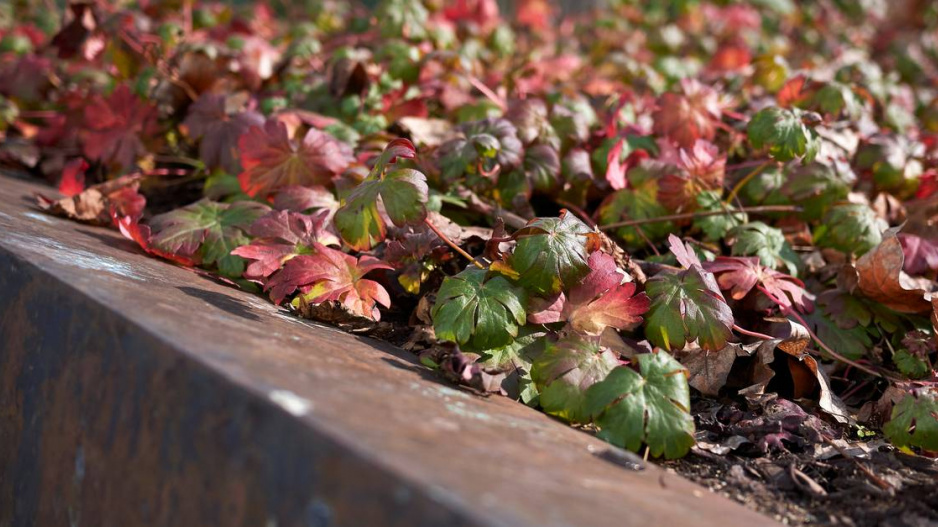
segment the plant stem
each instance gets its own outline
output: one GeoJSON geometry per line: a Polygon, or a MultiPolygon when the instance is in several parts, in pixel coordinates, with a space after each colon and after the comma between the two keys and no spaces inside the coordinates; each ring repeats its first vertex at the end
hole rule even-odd
{"type": "Polygon", "coordinates": [[[477,267],[484,270],[486,268],[469,254],[451,240],[443,233],[428,219],[425,219],[425,223],[437,236],[454,250],[472,263],[477,267]]]}
{"type": "Polygon", "coordinates": [[[757,166],[750,172],[734,185],[725,201],[727,203],[731,203],[744,185],[750,181],[767,166],[771,163],[771,160],[767,160],[757,166]]]}
{"type": "Polygon", "coordinates": [[[502,218],[506,226],[516,229],[522,228],[526,225],[528,220],[511,212],[496,207],[486,202],[473,192],[467,189],[462,189],[459,193],[459,197],[465,200],[469,209],[481,214],[502,218]]]}
{"type": "Polygon", "coordinates": [[[497,105],[502,112],[507,111],[507,104],[503,99],[480,80],[473,75],[467,73],[466,77],[470,84],[497,105]]]}
{"type": "Polygon", "coordinates": [[[745,329],[735,324],[734,323],[733,329],[738,332],[745,335],[757,338],[764,340],[771,340],[776,338],[769,335],[745,329]]]}
{"type": "Polygon", "coordinates": [[[736,209],[732,209],[708,211],[702,211],[661,216],[653,218],[645,218],[611,223],[600,227],[601,230],[608,230],[616,228],[687,219],[693,219],[703,217],[726,215],[742,213],[788,212],[800,212],[802,207],[791,205],[766,205],[764,206],[741,207],[736,209]]]}
{"type": "Polygon", "coordinates": [[[824,350],[835,359],[847,364],[876,377],[883,377],[883,374],[872,369],[842,355],[835,351],[820,339],[801,315],[797,311],[782,304],[780,300],[760,285],[759,290],[771,300],[777,304],[783,314],[795,317],[802,326],[804,326],[811,338],[824,350]]]}

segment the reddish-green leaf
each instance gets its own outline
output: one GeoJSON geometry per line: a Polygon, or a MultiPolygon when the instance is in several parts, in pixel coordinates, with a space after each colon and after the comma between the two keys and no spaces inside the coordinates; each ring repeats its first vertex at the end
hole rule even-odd
{"type": "Polygon", "coordinates": [[[294,185],[329,185],[332,178],[340,173],[354,161],[350,147],[327,133],[316,129],[310,129],[300,141],[291,140],[286,125],[275,119],[269,119],[262,127],[254,126],[241,136],[238,143],[243,171],[239,177],[243,191],[250,196],[265,197],[283,187],[294,185]]]}
{"type": "Polygon", "coordinates": [[[258,279],[265,278],[280,269],[285,262],[295,256],[311,253],[316,243],[324,245],[340,245],[337,236],[328,230],[329,212],[325,211],[310,215],[285,211],[273,211],[256,220],[247,230],[248,234],[254,238],[250,244],[238,247],[230,253],[252,261],[245,270],[244,276],[249,279],[258,279]]]}
{"type": "Polygon", "coordinates": [[[723,348],[731,334],[733,323],[733,314],[722,295],[712,274],[694,264],[688,269],[676,274],[660,273],[647,282],[646,291],[651,300],[650,309],[646,315],[645,330],[646,338],[655,345],[670,350],[680,350],[687,344],[697,341],[700,347],[711,351],[723,348]]]}
{"type": "Polygon", "coordinates": [[[297,256],[287,261],[282,270],[272,275],[265,285],[265,291],[269,291],[272,300],[279,304],[288,295],[297,290],[302,294],[304,301],[310,304],[319,304],[329,301],[339,302],[352,313],[374,320],[381,319],[377,304],[390,307],[390,298],[386,290],[377,282],[363,278],[369,272],[376,269],[390,269],[389,265],[373,257],[365,256],[357,258],[317,243],[312,254],[297,256]]]}
{"type": "Polygon", "coordinates": [[[335,215],[335,225],[344,241],[357,250],[367,250],[386,238],[387,227],[379,206],[379,198],[390,221],[400,227],[421,223],[426,219],[427,213],[428,188],[425,176],[416,170],[407,168],[395,168],[386,174],[384,170],[394,157],[413,158],[416,154],[413,144],[404,139],[396,139],[389,144],[368,177],[351,192],[335,215]]]}
{"type": "Polygon", "coordinates": [[[590,271],[579,284],[571,289],[568,296],[561,293],[555,302],[542,312],[529,315],[528,320],[533,323],[548,323],[567,321],[575,331],[588,335],[600,335],[608,327],[619,329],[630,329],[641,323],[642,319],[641,315],[648,310],[649,300],[645,293],[635,294],[636,286],[633,282],[623,282],[625,276],[617,267],[614,258],[604,253],[598,251],[589,256],[590,271]]]}
{"type": "Polygon", "coordinates": [[[245,270],[244,260],[239,256],[231,254],[234,249],[249,242],[245,231],[258,218],[270,210],[267,206],[253,202],[237,202],[232,205],[204,200],[155,217],[149,224],[154,233],[151,244],[158,250],[188,258],[198,259],[204,265],[216,265],[222,274],[239,278],[245,270]]]}

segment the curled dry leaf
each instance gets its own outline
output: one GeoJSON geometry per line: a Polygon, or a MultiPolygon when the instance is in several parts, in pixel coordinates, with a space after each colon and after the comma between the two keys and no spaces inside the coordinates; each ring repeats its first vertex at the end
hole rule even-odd
{"type": "Polygon", "coordinates": [[[89,187],[75,195],[57,200],[53,200],[40,194],[36,195],[38,206],[43,210],[55,215],[83,222],[101,225],[105,225],[111,222],[110,212],[112,208],[116,209],[121,216],[139,217],[142,213],[146,201],[144,197],[138,193],[139,183],[143,176],[137,174],[124,176],[89,187]]]}
{"type": "Polygon", "coordinates": [[[846,272],[853,274],[856,289],[865,296],[901,313],[932,313],[932,292],[919,287],[903,270],[905,258],[901,242],[897,235],[899,228],[890,228],[883,233],[883,241],[877,246],[861,257],[854,266],[847,268],[846,272]]]}

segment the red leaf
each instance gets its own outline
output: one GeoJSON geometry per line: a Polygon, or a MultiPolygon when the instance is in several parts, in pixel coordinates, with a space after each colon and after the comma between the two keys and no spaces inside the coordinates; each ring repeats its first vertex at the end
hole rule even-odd
{"type": "Polygon", "coordinates": [[[249,279],[258,279],[265,278],[278,271],[287,260],[305,252],[311,252],[317,242],[325,245],[340,244],[337,236],[326,229],[329,212],[325,211],[310,215],[284,211],[273,211],[258,219],[249,227],[248,234],[256,238],[249,244],[238,247],[230,253],[253,261],[246,268],[244,276],[249,279]]]}
{"type": "Polygon", "coordinates": [[[790,107],[803,100],[805,96],[803,92],[807,79],[800,75],[788,80],[779,92],[776,98],[779,106],[784,107],[790,107]]]}
{"type": "Polygon", "coordinates": [[[313,254],[298,256],[287,261],[283,269],[272,276],[265,286],[265,291],[269,291],[273,302],[280,303],[288,295],[299,289],[308,303],[317,304],[329,301],[339,301],[352,312],[374,320],[379,320],[381,316],[375,304],[390,306],[390,298],[386,290],[377,282],[361,278],[374,269],[392,269],[389,265],[372,257],[364,256],[359,259],[317,243],[313,254]]]}
{"type": "Polygon", "coordinates": [[[339,203],[331,192],[324,187],[318,186],[308,187],[293,186],[284,187],[276,193],[273,199],[273,207],[279,210],[287,210],[295,212],[304,212],[310,209],[328,209],[333,214],[339,208],[339,203]]]}
{"type": "Polygon", "coordinates": [[[698,139],[712,140],[716,133],[716,124],[720,121],[725,103],[717,91],[692,79],[682,79],[681,84],[681,93],[667,92],[659,98],[657,108],[653,114],[655,133],[669,138],[685,148],[692,148],[698,139]]]}
{"type": "Polygon", "coordinates": [[[85,155],[90,159],[107,163],[116,163],[125,168],[133,166],[137,159],[148,152],[140,137],[148,137],[157,135],[156,108],[141,101],[133,94],[128,86],[121,84],[106,100],[100,96],[94,96],[85,108],[84,115],[84,129],[81,134],[85,155]]]}
{"type": "Polygon", "coordinates": [[[607,170],[605,176],[611,187],[616,190],[622,189],[627,186],[626,175],[627,166],[620,161],[621,153],[626,142],[626,138],[620,138],[609,151],[607,155],[607,170]]]}
{"type": "Polygon", "coordinates": [[[720,155],[717,147],[708,141],[700,140],[695,141],[692,149],[677,148],[668,140],[659,140],[660,160],[678,169],[678,171],[666,173],[660,180],[658,196],[660,203],[672,211],[690,210],[697,207],[697,196],[701,191],[718,189],[722,187],[725,175],[726,155],[720,155]]]}
{"type": "Polygon", "coordinates": [[[730,292],[730,296],[736,300],[742,299],[754,289],[758,287],[773,297],[774,301],[787,308],[794,308],[804,313],[813,311],[813,304],[809,294],[804,288],[803,282],[793,277],[761,265],[758,257],[724,257],[720,256],[715,261],[703,263],[703,267],[714,274],[721,289],[730,292]]]}
{"type": "Polygon", "coordinates": [[[125,216],[120,215],[115,209],[110,213],[114,223],[118,228],[124,237],[135,242],[147,253],[179,264],[185,266],[194,266],[198,264],[197,260],[173,253],[161,250],[153,246],[151,242],[151,231],[148,225],[140,224],[137,217],[127,215],[125,216]]]}
{"type": "Polygon", "coordinates": [[[933,271],[938,270],[938,245],[931,241],[911,234],[899,233],[898,238],[901,245],[905,260],[904,261],[903,270],[912,275],[922,275],[929,271],[933,271]]]}
{"type": "Polygon", "coordinates": [[[685,244],[680,238],[673,234],[669,234],[669,246],[670,250],[675,256],[678,262],[686,269],[690,268],[693,266],[702,266],[702,263],[690,244],[685,244]]]}
{"type": "Polygon", "coordinates": [[[598,251],[591,254],[588,261],[591,270],[581,282],[570,290],[568,299],[562,293],[541,310],[528,316],[528,321],[532,323],[550,323],[566,320],[575,331],[589,335],[600,335],[608,327],[619,329],[629,329],[641,323],[643,314],[649,309],[650,301],[644,293],[635,294],[636,285],[632,282],[621,283],[625,275],[618,268],[613,257],[598,251]]]}
{"type": "Polygon", "coordinates": [[[547,0],[519,0],[516,4],[516,13],[515,18],[518,24],[524,25],[534,30],[535,34],[542,31],[545,32],[550,28],[552,19],[554,14],[554,9],[547,0]]]}
{"type": "Polygon", "coordinates": [[[745,68],[750,64],[752,57],[750,50],[744,43],[738,41],[722,44],[711,59],[708,68],[714,71],[721,72],[736,72],[745,68]]]}
{"type": "Polygon", "coordinates": [[[500,20],[498,4],[495,0],[452,0],[444,5],[443,14],[446,19],[454,23],[463,23],[468,22],[472,23],[483,33],[489,32],[500,20]]]}
{"type": "Polygon", "coordinates": [[[251,196],[266,196],[280,188],[291,185],[329,185],[333,176],[340,173],[354,161],[351,147],[325,132],[314,129],[309,130],[301,142],[290,140],[286,126],[275,119],[269,119],[263,127],[255,126],[241,136],[238,143],[244,170],[239,177],[243,191],[251,196]]]}
{"type": "Polygon", "coordinates": [[[238,158],[238,139],[253,126],[261,126],[265,123],[263,116],[255,111],[233,111],[226,107],[233,99],[219,94],[205,93],[189,109],[188,114],[183,124],[187,127],[191,136],[195,139],[200,139],[199,148],[199,157],[210,168],[220,167],[231,173],[238,173],[241,167],[238,158]]]}
{"type": "Polygon", "coordinates": [[[85,173],[89,166],[87,162],[82,158],[76,158],[66,163],[58,188],[59,192],[64,195],[70,197],[74,196],[82,192],[85,187],[85,173]]]}

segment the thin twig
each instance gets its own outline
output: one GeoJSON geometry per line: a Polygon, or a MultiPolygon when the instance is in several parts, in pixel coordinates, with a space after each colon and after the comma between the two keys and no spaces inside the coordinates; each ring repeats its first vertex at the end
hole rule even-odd
{"type": "Polygon", "coordinates": [[[771,160],[767,160],[756,167],[739,181],[734,186],[731,190],[725,201],[727,203],[732,202],[740,191],[742,187],[750,181],[765,168],[771,163],[771,160]]]}
{"type": "Polygon", "coordinates": [[[163,59],[152,57],[142,45],[134,40],[125,30],[120,30],[119,35],[124,43],[135,52],[139,54],[147,63],[155,68],[173,84],[180,88],[192,101],[198,100],[199,95],[192,86],[182,79],[174,72],[170,68],[163,59]]]}
{"type": "Polygon", "coordinates": [[[895,489],[889,482],[879,477],[863,464],[858,461],[855,457],[850,455],[841,447],[825,436],[821,436],[823,440],[835,449],[842,456],[853,461],[860,470],[862,472],[877,486],[884,491],[891,491],[895,489]]]}
{"type": "Polygon", "coordinates": [[[600,227],[601,230],[608,230],[616,228],[679,220],[692,219],[703,217],[727,215],[733,214],[746,213],[789,212],[800,212],[802,207],[791,205],[766,205],[762,206],[743,207],[736,209],[705,211],[667,215],[658,217],[629,220],[607,224],[600,227]]]}
{"type": "Polygon", "coordinates": [[[458,253],[475,265],[477,267],[484,270],[486,268],[474,258],[451,240],[443,233],[427,218],[424,223],[443,241],[458,253]]]}

